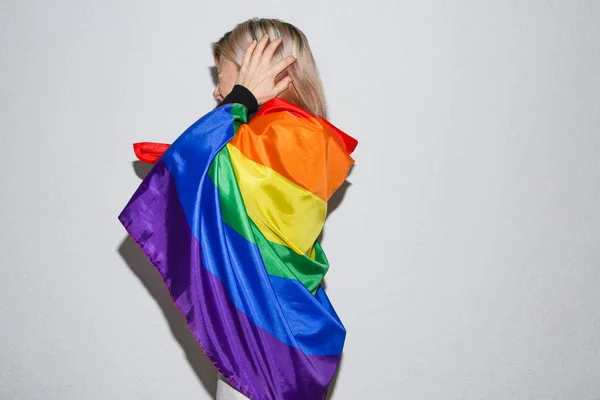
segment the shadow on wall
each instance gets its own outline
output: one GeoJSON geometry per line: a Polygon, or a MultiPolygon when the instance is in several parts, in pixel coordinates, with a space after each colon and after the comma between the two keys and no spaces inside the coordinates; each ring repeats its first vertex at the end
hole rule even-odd
{"type": "Polygon", "coordinates": [[[210,66],[212,67],[208,67],[209,74],[212,80],[214,85],[217,86],[218,82],[218,70],[216,66],[210,66]]]}
{"type": "MultiPolygon", "coordinates": [[[[327,215],[326,219],[340,206],[344,196],[349,187],[353,184],[346,180],[331,197],[328,202],[327,207],[327,215]]],[[[320,234],[317,239],[319,243],[323,244],[325,235],[325,227],[320,234]]]]}
{"type": "Polygon", "coordinates": [[[135,242],[128,235],[119,248],[119,253],[133,272],[140,280],[161,308],[173,335],[185,352],[188,362],[203,385],[212,398],[216,398],[217,371],[206,356],[188,327],[184,318],[173,303],[162,278],[135,242]]]}
{"type": "MultiPolygon", "coordinates": [[[[343,183],[331,197],[328,202],[327,207],[327,212],[326,221],[332,213],[340,206],[343,199],[348,189],[352,184],[346,179],[343,183]]],[[[326,222],[324,227],[317,239],[318,242],[323,245],[324,243],[326,222]]],[[[325,290],[327,289],[327,286],[325,278],[322,281],[322,285],[325,290]]],[[[348,176],[349,177],[354,167],[354,164],[350,169],[348,176]]]]}
{"type": "MultiPolygon", "coordinates": [[[[161,308],[173,335],[184,351],[191,367],[211,397],[216,399],[217,370],[206,356],[188,327],[184,318],[174,304],[166,287],[160,275],[135,242],[128,235],[118,250],[121,256],[133,272],[140,280],[161,308]]],[[[145,177],[153,165],[137,161],[133,163],[136,174],[141,178],[145,177]]]]}

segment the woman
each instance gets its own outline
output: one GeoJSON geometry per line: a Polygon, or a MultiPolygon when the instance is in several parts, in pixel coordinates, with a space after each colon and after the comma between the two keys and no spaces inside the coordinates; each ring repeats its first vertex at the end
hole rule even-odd
{"type": "Polygon", "coordinates": [[[161,275],[173,300],[202,348],[219,372],[217,399],[324,399],[330,382],[339,363],[346,331],[324,292],[321,282],[329,265],[317,238],[323,227],[329,198],[344,181],[353,162],[350,156],[357,142],[324,119],[326,107],[314,60],[304,34],[292,25],[277,20],[261,19],[243,22],[212,46],[220,80],[212,96],[220,102],[218,107],[191,126],[171,145],[144,142],[133,145],[140,160],[156,163],[120,215],[120,221],[161,275]]]}

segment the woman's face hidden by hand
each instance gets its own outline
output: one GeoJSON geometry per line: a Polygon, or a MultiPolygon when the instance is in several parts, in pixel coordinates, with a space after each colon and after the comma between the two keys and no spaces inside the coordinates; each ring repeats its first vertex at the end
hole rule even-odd
{"type": "Polygon", "coordinates": [[[239,69],[235,63],[224,57],[220,57],[219,61],[217,65],[217,78],[218,82],[216,87],[213,93],[213,97],[220,103],[232,90],[235,84],[237,77],[238,71],[239,69]]]}

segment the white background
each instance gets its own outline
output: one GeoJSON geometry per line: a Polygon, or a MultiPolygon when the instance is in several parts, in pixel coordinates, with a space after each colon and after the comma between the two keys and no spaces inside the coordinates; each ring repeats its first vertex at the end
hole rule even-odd
{"type": "Polygon", "coordinates": [[[254,16],[278,17],[299,26],[309,37],[324,81],[332,122],[360,141],[344,198],[327,222],[323,244],[332,266],[326,278],[328,293],[349,334],[332,398],[337,400],[422,399],[600,399],[600,2],[596,1],[315,1],[87,1],[0,1],[0,399],[7,400],[211,399],[216,375],[172,305],[160,279],[116,219],[147,169],[135,163],[131,145],[135,141],[173,141],[185,128],[213,107],[210,44],[239,22],[254,16]]]}

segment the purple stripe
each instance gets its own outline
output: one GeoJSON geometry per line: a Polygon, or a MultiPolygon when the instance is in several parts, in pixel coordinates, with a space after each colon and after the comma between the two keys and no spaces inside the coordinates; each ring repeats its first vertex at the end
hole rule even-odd
{"type": "Polygon", "coordinates": [[[176,306],[184,316],[190,329],[208,357],[219,371],[234,387],[252,400],[275,399],[290,400],[323,399],[330,379],[338,365],[340,356],[325,356],[305,355],[298,349],[287,345],[263,329],[253,324],[248,317],[234,306],[224,286],[216,276],[202,266],[200,245],[191,232],[178,197],[172,175],[160,159],[150,173],[148,184],[140,186],[118,218],[161,275],[176,306]]]}

